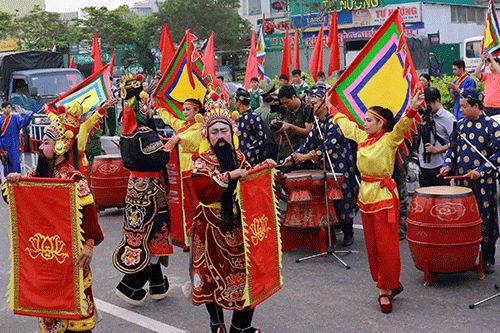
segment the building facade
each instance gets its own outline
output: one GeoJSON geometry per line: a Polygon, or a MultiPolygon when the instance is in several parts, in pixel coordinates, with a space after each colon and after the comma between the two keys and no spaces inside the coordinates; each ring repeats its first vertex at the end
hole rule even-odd
{"type": "Polygon", "coordinates": [[[16,14],[18,11],[20,15],[24,15],[29,13],[37,5],[43,10],[45,10],[45,0],[24,0],[20,1],[4,0],[0,0],[0,9],[5,12],[11,13],[12,14],[16,14]]]}

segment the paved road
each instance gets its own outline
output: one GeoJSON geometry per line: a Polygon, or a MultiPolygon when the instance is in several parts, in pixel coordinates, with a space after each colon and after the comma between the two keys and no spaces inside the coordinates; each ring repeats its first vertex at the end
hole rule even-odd
{"type": "MultiPolygon", "coordinates": [[[[370,277],[359,216],[357,215],[353,253],[344,258],[352,268],[348,271],[332,257],[319,258],[296,264],[295,259],[314,254],[314,250],[298,249],[283,254],[283,287],[278,293],[257,307],[254,318],[254,324],[260,326],[265,333],[325,332],[500,332],[500,297],[470,310],[468,304],[494,294],[493,284],[500,284],[500,266],[495,274],[487,276],[482,281],[472,272],[438,276],[430,286],[424,286],[423,273],[414,267],[406,241],[401,242],[402,268],[401,280],[406,290],[394,300],[394,311],[390,314],[381,314],[377,301],[377,291],[370,277]]],[[[149,298],[142,307],[131,307],[114,296],[114,289],[122,275],[112,267],[111,254],[121,237],[122,212],[117,209],[107,209],[99,218],[106,240],[96,248],[92,265],[94,276],[94,293],[103,318],[94,332],[146,333],[155,332],[208,332],[208,317],[204,308],[191,305],[182,292],[182,286],[188,282],[188,254],[176,249],[169,266],[165,271],[169,276],[171,287],[167,298],[156,303],[149,298]]],[[[9,276],[8,205],[0,202],[0,252],[0,333],[38,332],[36,318],[15,315],[8,309],[6,293],[9,276]]],[[[230,312],[226,312],[226,323],[230,318],[230,312]]]]}

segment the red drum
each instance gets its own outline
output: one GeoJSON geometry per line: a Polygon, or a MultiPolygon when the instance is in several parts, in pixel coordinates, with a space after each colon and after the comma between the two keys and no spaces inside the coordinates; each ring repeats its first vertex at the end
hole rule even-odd
{"type": "Polygon", "coordinates": [[[284,176],[284,180],[286,188],[288,189],[290,193],[288,198],[288,202],[298,202],[312,200],[313,198],[310,190],[312,182],[312,178],[310,174],[297,173],[295,174],[291,173],[284,176]]]}
{"type": "Polygon", "coordinates": [[[433,273],[454,273],[473,270],[482,276],[482,264],[481,259],[479,265],[475,265],[481,243],[481,226],[482,220],[480,216],[476,199],[471,189],[457,186],[434,186],[417,189],[413,197],[407,221],[408,225],[408,233],[407,238],[411,254],[416,267],[425,272],[424,278],[425,282],[429,283],[433,273]]]}
{"type": "Polygon", "coordinates": [[[96,204],[100,207],[120,207],[125,205],[125,198],[127,190],[128,181],[130,172],[124,167],[120,154],[114,154],[112,155],[104,155],[96,156],[93,161],[91,173],[91,186],[96,204]]]}
{"type": "MultiPolygon", "coordinates": [[[[324,174],[322,170],[299,170],[283,175],[285,187],[290,194],[287,201],[288,205],[283,224],[289,226],[305,228],[325,226],[328,222],[326,217],[327,213],[324,191],[324,174]]],[[[327,179],[328,195],[329,199],[337,199],[342,198],[336,193],[337,188],[334,177],[332,173],[327,173],[327,179]]],[[[334,211],[333,201],[329,200],[330,224],[338,224],[338,219],[334,211]]],[[[340,185],[343,179],[341,174],[336,174],[340,185]]]]}

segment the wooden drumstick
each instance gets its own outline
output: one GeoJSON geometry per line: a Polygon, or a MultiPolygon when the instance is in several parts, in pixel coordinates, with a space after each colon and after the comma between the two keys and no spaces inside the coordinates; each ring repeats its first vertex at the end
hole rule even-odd
{"type": "Polygon", "coordinates": [[[287,140],[289,144],[293,154],[294,150],[290,140],[286,131],[282,132],[284,133],[287,140]]]}

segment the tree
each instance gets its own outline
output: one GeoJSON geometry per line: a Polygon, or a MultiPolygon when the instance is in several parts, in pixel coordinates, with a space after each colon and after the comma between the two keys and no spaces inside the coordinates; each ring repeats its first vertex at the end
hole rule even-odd
{"type": "Polygon", "coordinates": [[[152,22],[154,27],[155,41],[159,39],[164,22],[168,24],[173,40],[180,42],[186,31],[188,29],[201,40],[207,40],[213,30],[214,36],[215,47],[221,50],[240,50],[242,47],[241,37],[250,34],[250,23],[238,15],[237,10],[240,6],[238,0],[167,0],[162,3],[158,3],[159,8],[159,12],[152,14],[152,22]]]}
{"type": "Polygon", "coordinates": [[[60,14],[43,11],[39,6],[35,6],[27,15],[21,16],[18,14],[14,17],[13,22],[14,29],[12,31],[12,37],[19,39],[19,43],[22,50],[51,50],[54,38],[58,43],[59,51],[67,51],[68,45],[69,27],[60,18],[60,14]]]}
{"type": "Polygon", "coordinates": [[[0,10],[0,38],[1,40],[10,38],[12,33],[12,29],[13,23],[12,23],[14,15],[8,13],[0,10]]]}
{"type": "Polygon", "coordinates": [[[97,31],[101,44],[101,50],[105,52],[110,52],[119,45],[129,45],[134,43],[137,38],[137,33],[143,21],[134,13],[129,13],[127,5],[123,5],[111,11],[104,7],[97,8],[95,7],[86,7],[82,9],[83,15],[83,19],[76,19],[75,21],[79,27],[77,39],[79,42],[88,43],[87,45],[90,46],[95,32],[97,31]]]}

